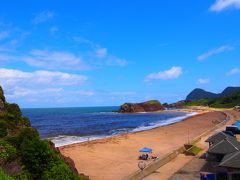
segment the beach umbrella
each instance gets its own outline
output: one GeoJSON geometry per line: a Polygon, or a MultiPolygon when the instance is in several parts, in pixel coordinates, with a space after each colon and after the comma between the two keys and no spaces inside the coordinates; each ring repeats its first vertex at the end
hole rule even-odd
{"type": "Polygon", "coordinates": [[[138,151],[141,152],[148,153],[152,153],[152,149],[147,147],[145,147],[140,150],[138,151]]]}
{"type": "Polygon", "coordinates": [[[236,121],[234,125],[238,127],[239,130],[240,128],[240,121],[238,119],[237,123],[236,121]]]}

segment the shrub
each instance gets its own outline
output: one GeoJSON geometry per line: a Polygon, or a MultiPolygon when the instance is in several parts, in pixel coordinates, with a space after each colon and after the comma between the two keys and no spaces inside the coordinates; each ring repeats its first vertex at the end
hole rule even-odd
{"type": "Polygon", "coordinates": [[[21,144],[25,139],[30,140],[35,139],[39,139],[39,135],[36,129],[31,127],[26,127],[28,128],[23,128],[23,129],[19,135],[19,143],[21,144]]]}
{"type": "Polygon", "coordinates": [[[4,121],[6,121],[8,129],[15,129],[17,124],[18,124],[19,118],[16,118],[14,115],[7,112],[2,113],[0,115],[0,119],[4,121]]]}
{"type": "Polygon", "coordinates": [[[20,135],[16,135],[10,136],[6,138],[5,137],[6,141],[7,141],[13,145],[18,148],[20,148],[21,145],[25,139],[30,140],[35,139],[39,139],[39,135],[36,129],[34,128],[28,127],[24,127],[26,128],[22,128],[20,133],[18,134],[20,135]]]}
{"type": "Polygon", "coordinates": [[[14,176],[14,179],[17,180],[31,180],[32,178],[31,179],[31,174],[27,171],[22,171],[21,173],[14,176]]]}
{"type": "Polygon", "coordinates": [[[4,160],[2,161],[7,161],[13,159],[15,157],[16,153],[16,148],[12,146],[12,145],[5,141],[1,140],[0,141],[0,159],[4,160]]]}
{"type": "Polygon", "coordinates": [[[7,129],[8,125],[7,122],[3,120],[0,120],[0,138],[3,137],[7,136],[8,132],[8,127],[7,129]]]}
{"type": "Polygon", "coordinates": [[[0,179],[3,180],[15,180],[11,177],[6,175],[2,169],[0,167],[0,179]]]}
{"type": "Polygon", "coordinates": [[[13,104],[7,103],[6,102],[5,107],[8,113],[12,114],[17,117],[21,117],[22,115],[22,113],[18,105],[14,103],[13,104]]]}
{"type": "Polygon", "coordinates": [[[9,136],[11,137],[7,136],[5,139],[5,141],[6,141],[12,145],[13,146],[17,148],[17,150],[20,145],[19,142],[19,137],[17,136],[9,136]]]}
{"type": "Polygon", "coordinates": [[[45,180],[72,180],[76,179],[74,174],[73,173],[67,165],[63,163],[58,163],[60,164],[54,164],[51,168],[44,172],[43,177],[40,179],[45,180]]]}
{"type": "Polygon", "coordinates": [[[31,125],[29,119],[25,117],[22,117],[21,119],[20,117],[19,124],[20,125],[24,127],[30,127],[31,125]]]}
{"type": "Polygon", "coordinates": [[[54,164],[60,160],[55,153],[51,148],[48,143],[48,142],[40,140],[36,138],[34,139],[24,139],[24,141],[22,143],[20,148],[22,157],[22,162],[25,167],[33,176],[33,178],[36,178],[41,177],[42,173],[48,169],[53,164],[54,164]]]}

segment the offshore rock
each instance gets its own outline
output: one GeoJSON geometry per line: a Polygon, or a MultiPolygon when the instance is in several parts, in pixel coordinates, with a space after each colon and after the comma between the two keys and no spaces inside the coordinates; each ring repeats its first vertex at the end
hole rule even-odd
{"type": "Polygon", "coordinates": [[[185,100],[180,100],[182,101],[179,101],[175,103],[168,104],[166,103],[162,105],[166,108],[169,108],[172,109],[170,108],[174,109],[183,108],[185,106],[186,102],[185,100]]]}
{"type": "Polygon", "coordinates": [[[122,113],[126,113],[143,112],[147,112],[160,111],[165,109],[158,100],[152,100],[148,101],[140,103],[125,103],[122,105],[121,106],[118,112],[122,113]]]}

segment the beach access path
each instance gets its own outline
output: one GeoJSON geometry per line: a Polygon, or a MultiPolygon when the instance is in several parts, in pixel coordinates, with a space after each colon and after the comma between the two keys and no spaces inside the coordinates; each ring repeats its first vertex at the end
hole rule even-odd
{"type": "MultiPolygon", "coordinates": [[[[225,114],[221,112],[216,112],[215,111],[196,115],[180,122],[160,127],[146,131],[132,133],[96,140],[64,146],[59,148],[60,152],[64,155],[70,157],[74,162],[79,173],[83,173],[88,176],[93,180],[119,180],[137,170],[138,170],[138,156],[140,155],[139,150],[144,147],[149,147],[153,149],[153,155],[162,157],[163,156],[174,150],[203,133],[225,119],[225,114]]],[[[146,163],[152,162],[150,161],[146,163]]]]}

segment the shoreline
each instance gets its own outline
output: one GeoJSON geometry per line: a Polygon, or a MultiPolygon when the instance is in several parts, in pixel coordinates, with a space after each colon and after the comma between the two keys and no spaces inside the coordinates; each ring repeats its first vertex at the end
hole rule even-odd
{"type": "MultiPolygon", "coordinates": [[[[79,173],[83,173],[89,175],[91,179],[120,179],[128,175],[137,170],[138,156],[141,154],[137,151],[145,146],[153,149],[153,155],[163,157],[164,155],[181,146],[189,140],[194,138],[213,127],[218,123],[224,120],[225,116],[223,112],[219,112],[215,112],[201,113],[192,117],[183,120],[179,122],[145,131],[137,132],[96,140],[64,146],[58,148],[63,155],[68,156],[73,159],[74,162],[79,173]]],[[[153,161],[147,161],[147,163],[151,163],[153,161]]]]}
{"type": "Polygon", "coordinates": [[[146,112],[149,113],[158,113],[160,114],[166,112],[179,113],[177,112],[188,113],[184,116],[182,116],[166,119],[166,121],[171,120],[177,118],[181,119],[180,120],[174,121],[167,124],[164,124],[164,120],[161,125],[156,125],[140,127],[141,126],[133,128],[131,131],[117,134],[107,135],[91,135],[87,136],[69,135],[59,135],[55,137],[43,138],[49,140],[54,143],[55,147],[58,148],[86,142],[89,142],[102,139],[109,138],[121,135],[125,135],[133,133],[139,133],[137,132],[147,131],[161,127],[166,126],[180,122],[192,117],[193,117],[206,112],[192,111],[194,110],[188,109],[176,109],[172,110],[168,110],[151,112],[146,112]],[[62,142],[57,142],[60,141],[65,138],[70,140],[66,140],[66,143],[62,142]],[[136,130],[139,129],[141,130],[136,130]],[[76,140],[71,140],[74,139],[76,140]]]}

